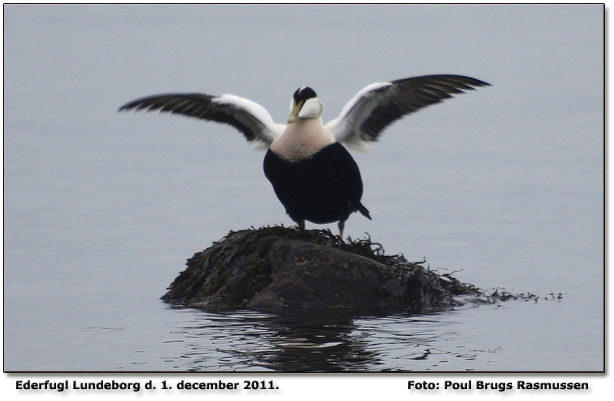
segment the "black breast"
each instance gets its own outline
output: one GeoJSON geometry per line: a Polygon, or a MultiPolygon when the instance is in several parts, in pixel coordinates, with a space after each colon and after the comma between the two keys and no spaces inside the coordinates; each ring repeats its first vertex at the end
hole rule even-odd
{"type": "Polygon", "coordinates": [[[306,220],[320,224],[344,220],[359,207],[363,189],[359,168],[347,150],[338,142],[325,147],[309,158],[291,162],[279,156],[270,150],[266,154],[264,161],[264,171],[266,176],[272,184],[278,198],[285,207],[288,214],[294,221],[306,220]]]}

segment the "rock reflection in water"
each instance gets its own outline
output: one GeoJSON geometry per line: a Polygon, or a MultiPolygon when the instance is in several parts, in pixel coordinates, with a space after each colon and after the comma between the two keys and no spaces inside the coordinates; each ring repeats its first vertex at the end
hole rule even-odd
{"type": "MultiPolygon", "coordinates": [[[[451,372],[496,370],[502,351],[500,340],[493,333],[490,321],[499,315],[500,308],[466,306],[450,311],[418,315],[358,316],[327,312],[275,315],[252,311],[216,312],[187,308],[169,308],[186,316],[185,323],[164,339],[165,349],[164,365],[168,371],[236,372],[392,372],[427,371],[451,372]],[[469,339],[462,333],[471,330],[473,338],[469,339]]],[[[513,311],[523,305],[509,305],[513,311]]]]}
{"type": "Polygon", "coordinates": [[[280,316],[270,315],[249,311],[230,313],[195,313],[193,324],[179,331],[173,331],[173,335],[183,337],[186,344],[186,353],[178,358],[174,358],[174,368],[180,368],[188,361],[187,371],[259,371],[310,372],[359,371],[378,365],[377,351],[368,351],[365,341],[359,336],[352,335],[356,329],[351,316],[341,314],[319,313],[280,316]]]}
{"type": "Polygon", "coordinates": [[[365,370],[379,363],[377,352],[368,350],[366,342],[359,337],[351,335],[356,329],[351,316],[340,314],[321,313],[298,316],[280,316],[272,319],[267,323],[276,336],[274,343],[276,352],[270,353],[264,353],[258,357],[261,365],[277,371],[329,372],[365,370]]]}

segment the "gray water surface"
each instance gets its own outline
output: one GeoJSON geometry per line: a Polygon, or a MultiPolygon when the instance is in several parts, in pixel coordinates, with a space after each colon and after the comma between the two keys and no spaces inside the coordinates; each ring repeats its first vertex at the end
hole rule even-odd
{"type": "Polygon", "coordinates": [[[599,5],[276,6],[4,5],[4,370],[87,371],[398,371],[597,371],[603,369],[603,7],[599,5]],[[367,232],[390,253],[404,253],[409,260],[427,259],[431,268],[456,272],[455,277],[484,289],[500,287],[515,293],[531,291],[541,297],[538,302],[513,301],[426,315],[351,318],[336,316],[277,316],[247,311],[216,313],[171,307],[158,300],[189,257],[234,229],[290,222],[262,173],[263,152],[253,151],[232,127],[167,115],[116,113],[119,106],[140,96],[168,92],[233,93],[259,102],[281,123],[287,118],[289,98],[297,87],[310,84],[326,104],[325,121],[334,118],[347,100],[368,83],[434,73],[454,73],[472,76],[494,84],[416,113],[389,127],[371,154],[352,153],[361,169],[365,188],[363,203],[370,209],[373,222],[354,214],[346,224],[346,234],[356,238],[367,232]],[[562,300],[544,300],[550,292],[562,294],[562,300]]]}

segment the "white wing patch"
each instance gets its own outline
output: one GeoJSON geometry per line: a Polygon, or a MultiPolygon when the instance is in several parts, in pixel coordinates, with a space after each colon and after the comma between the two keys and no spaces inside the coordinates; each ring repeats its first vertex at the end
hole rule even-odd
{"type": "Polygon", "coordinates": [[[213,99],[212,102],[215,103],[231,105],[244,109],[258,119],[268,127],[273,127],[275,124],[272,118],[268,112],[264,107],[257,103],[245,98],[240,97],[235,95],[228,94],[224,94],[219,97],[213,99]]]}
{"type": "Polygon", "coordinates": [[[372,145],[362,140],[354,134],[362,122],[371,112],[378,105],[376,101],[369,101],[369,99],[376,91],[391,85],[390,81],[383,83],[374,83],[367,86],[354,95],[344,106],[338,117],[332,120],[325,125],[326,130],[335,137],[337,141],[346,143],[349,146],[360,151],[367,152],[371,150],[372,145]],[[353,110],[358,106],[361,110],[353,110]]]}
{"type": "Polygon", "coordinates": [[[344,119],[352,108],[358,103],[360,99],[368,95],[369,92],[385,87],[392,85],[389,81],[385,83],[374,83],[369,85],[362,89],[347,102],[342,109],[337,119],[344,119]]]}
{"type": "MultiPolygon", "coordinates": [[[[266,127],[265,132],[260,133],[266,138],[266,142],[271,143],[280,135],[280,131],[278,127],[279,124],[275,124],[269,112],[261,105],[248,99],[229,94],[224,94],[219,97],[212,99],[212,103],[216,103],[222,105],[228,105],[236,107],[236,108],[245,110],[249,115],[258,120],[266,127]]],[[[234,118],[240,118],[240,114],[236,114],[234,118]]]]}

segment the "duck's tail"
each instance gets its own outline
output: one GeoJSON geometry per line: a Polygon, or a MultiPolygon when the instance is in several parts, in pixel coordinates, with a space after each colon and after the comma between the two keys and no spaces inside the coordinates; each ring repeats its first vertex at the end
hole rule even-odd
{"type": "Polygon", "coordinates": [[[364,216],[370,220],[371,220],[371,217],[367,208],[361,203],[359,203],[357,210],[358,211],[364,216]]]}

